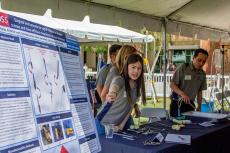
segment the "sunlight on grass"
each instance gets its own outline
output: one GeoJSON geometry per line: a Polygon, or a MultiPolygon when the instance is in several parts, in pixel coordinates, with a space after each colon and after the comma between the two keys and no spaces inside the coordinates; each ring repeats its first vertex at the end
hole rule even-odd
{"type": "MultiPolygon", "coordinates": [[[[158,97],[158,102],[155,102],[151,99],[147,99],[147,104],[145,106],[141,104],[139,106],[140,110],[142,108],[148,107],[153,108],[163,108],[164,106],[163,100],[165,99],[161,98],[158,97]]],[[[144,124],[148,122],[148,119],[146,118],[141,117],[140,119],[140,123],[143,124],[144,124]]],[[[170,100],[169,98],[166,98],[166,110],[169,110],[170,100]]],[[[138,118],[133,118],[134,122],[134,125],[138,125],[138,118]]]]}

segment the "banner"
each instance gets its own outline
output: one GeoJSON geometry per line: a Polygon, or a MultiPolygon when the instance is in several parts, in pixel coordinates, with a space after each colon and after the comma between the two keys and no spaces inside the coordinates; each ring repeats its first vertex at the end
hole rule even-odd
{"type": "Polygon", "coordinates": [[[80,55],[80,47],[77,39],[60,31],[10,15],[0,12],[0,113],[0,153],[16,153],[20,152],[27,153],[38,153],[42,152],[47,153],[94,153],[99,152],[101,148],[95,124],[86,84],[84,78],[83,67],[80,55]]]}

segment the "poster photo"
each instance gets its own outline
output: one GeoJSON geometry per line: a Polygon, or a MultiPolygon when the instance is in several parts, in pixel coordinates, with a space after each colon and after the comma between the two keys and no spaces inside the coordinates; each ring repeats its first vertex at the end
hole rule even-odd
{"type": "Polygon", "coordinates": [[[59,112],[63,111],[70,110],[70,106],[67,92],[64,78],[63,71],[58,53],[57,48],[54,46],[34,41],[30,40],[23,39],[22,41],[23,45],[28,73],[29,81],[31,87],[31,91],[36,113],[37,115],[55,112],[59,112]]]}

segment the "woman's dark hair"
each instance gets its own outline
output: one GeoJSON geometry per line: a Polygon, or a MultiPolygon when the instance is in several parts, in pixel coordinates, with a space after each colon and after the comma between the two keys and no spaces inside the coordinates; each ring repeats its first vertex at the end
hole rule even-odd
{"type": "Polygon", "coordinates": [[[136,90],[137,88],[136,92],[137,96],[138,97],[142,96],[142,102],[145,106],[146,102],[145,88],[144,79],[144,72],[143,68],[144,68],[143,62],[143,58],[138,54],[134,53],[134,54],[129,55],[125,62],[123,69],[121,73],[121,74],[124,78],[125,82],[125,87],[127,95],[128,101],[132,103],[130,92],[131,88],[129,82],[130,78],[128,74],[128,65],[131,64],[138,62],[140,62],[142,66],[142,71],[140,77],[135,81],[136,83],[136,90]]]}
{"type": "Polygon", "coordinates": [[[109,55],[111,55],[117,52],[122,46],[117,44],[115,44],[111,46],[109,50],[109,55]]]}

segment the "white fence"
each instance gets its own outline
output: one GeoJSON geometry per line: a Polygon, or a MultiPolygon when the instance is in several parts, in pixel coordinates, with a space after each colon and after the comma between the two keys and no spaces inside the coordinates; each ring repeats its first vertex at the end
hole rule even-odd
{"type": "MultiPolygon", "coordinates": [[[[152,81],[153,83],[155,88],[156,94],[156,96],[161,97],[163,97],[164,87],[163,83],[164,79],[164,74],[162,73],[155,73],[151,76],[147,76],[149,75],[145,74],[146,86],[146,92],[147,96],[152,96],[151,83],[152,81]],[[151,77],[154,79],[149,79],[149,77],[151,77]]],[[[207,75],[207,90],[203,92],[203,97],[207,99],[209,99],[211,95],[213,96],[214,98],[214,95],[212,95],[214,93],[214,89],[221,91],[222,87],[222,83],[221,85],[222,80],[222,76],[218,74],[219,75],[207,75]]],[[[169,97],[171,90],[169,85],[173,74],[166,74],[166,97],[169,97]]],[[[224,76],[224,89],[226,90],[230,90],[230,76],[224,76]]],[[[85,78],[96,78],[96,76],[97,72],[86,72],[85,74],[85,78]]]]}

